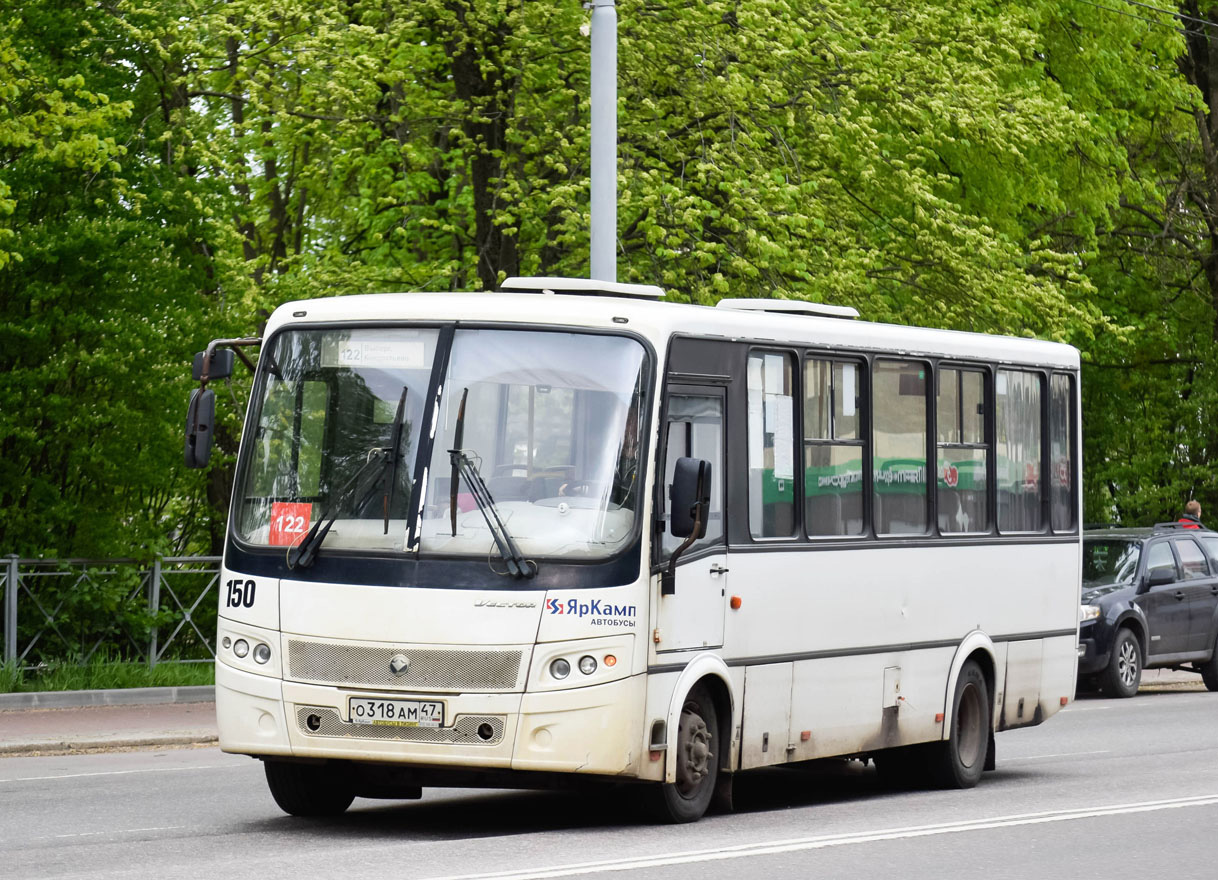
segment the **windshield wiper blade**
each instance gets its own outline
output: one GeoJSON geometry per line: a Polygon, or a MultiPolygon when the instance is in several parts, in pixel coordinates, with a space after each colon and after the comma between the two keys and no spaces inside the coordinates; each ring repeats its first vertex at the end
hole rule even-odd
{"type": "Polygon", "coordinates": [[[388,534],[390,514],[390,509],[395,491],[399,459],[404,432],[404,416],[408,387],[404,385],[402,391],[396,411],[393,431],[385,477],[385,486],[383,500],[384,534],[388,534]]]}
{"type": "Polygon", "coordinates": [[[494,501],[482,477],[474,466],[471,457],[461,449],[453,449],[448,451],[455,467],[465,480],[494,540],[497,548],[507,567],[507,573],[517,578],[531,578],[538,572],[536,563],[525,559],[496,510],[494,501]]]}
{"type": "MultiPolygon", "coordinates": [[[[288,548],[287,563],[289,569],[310,566],[314,561],[320,546],[349,499],[359,494],[361,480],[376,467],[385,468],[387,463],[384,457],[384,450],[374,450],[381,455],[375,456],[370,454],[367,460],[338,492],[332,505],[299,543],[288,548]]],[[[372,480],[369,488],[355,506],[354,513],[358,516],[374,496],[380,481],[372,480]]]]}

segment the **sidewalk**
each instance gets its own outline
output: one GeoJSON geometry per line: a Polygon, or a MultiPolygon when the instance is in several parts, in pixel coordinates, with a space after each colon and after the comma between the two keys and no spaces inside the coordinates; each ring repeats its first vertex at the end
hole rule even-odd
{"type": "MultiPolygon", "coordinates": [[[[214,744],[218,741],[213,688],[152,688],[121,691],[82,691],[0,695],[0,758],[22,755],[72,754],[76,752],[214,744]]],[[[1200,675],[1169,670],[1146,670],[1143,675],[1140,692],[1205,691],[1200,675]]]]}
{"type": "Polygon", "coordinates": [[[214,692],[211,688],[148,688],[134,692],[110,691],[4,695],[0,702],[0,758],[22,755],[43,755],[105,750],[213,744],[218,740],[215,717],[214,692]]]}

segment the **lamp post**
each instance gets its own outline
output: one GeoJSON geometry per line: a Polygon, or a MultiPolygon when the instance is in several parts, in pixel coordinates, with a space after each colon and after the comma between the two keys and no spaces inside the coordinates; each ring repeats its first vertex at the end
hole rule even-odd
{"type": "Polygon", "coordinates": [[[590,212],[590,279],[616,282],[616,238],[617,216],[616,206],[617,76],[617,18],[614,0],[592,0],[591,49],[590,212]]]}

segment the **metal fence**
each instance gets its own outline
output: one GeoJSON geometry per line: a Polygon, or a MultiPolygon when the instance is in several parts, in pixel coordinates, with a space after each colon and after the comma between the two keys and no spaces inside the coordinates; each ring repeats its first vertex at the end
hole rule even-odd
{"type": "Polygon", "coordinates": [[[23,559],[12,555],[0,558],[0,589],[4,599],[2,661],[29,669],[53,662],[73,662],[85,664],[100,653],[109,659],[146,662],[150,667],[162,662],[214,662],[214,642],[221,557],[206,556],[156,557],[150,563],[131,559],[92,560],[78,559],[23,559]]]}

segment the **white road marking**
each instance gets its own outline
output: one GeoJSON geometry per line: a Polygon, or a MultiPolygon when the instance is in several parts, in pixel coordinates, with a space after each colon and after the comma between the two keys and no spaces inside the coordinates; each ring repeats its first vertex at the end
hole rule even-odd
{"type": "Polygon", "coordinates": [[[538,880],[607,872],[623,871],[780,854],[848,845],[1040,824],[1171,809],[1218,805],[1218,793],[1184,798],[995,817],[961,822],[895,828],[873,831],[754,843],[714,849],[677,852],[632,858],[567,864],[506,871],[436,877],[431,880],[538,880]]]}
{"type": "Polygon", "coordinates": [[[1024,761],[1028,761],[1052,758],[1089,756],[1105,754],[1110,754],[1112,750],[1097,750],[1095,751],[1090,751],[1063,753],[1057,753],[1029,756],[1007,758],[1002,761],[1003,764],[1024,761]]]}
{"type": "Polygon", "coordinates": [[[105,836],[141,833],[183,829],[188,826],[162,826],[156,827],[88,832],[73,833],[31,838],[33,840],[45,840],[105,836]]]}
{"type": "Polygon", "coordinates": [[[16,777],[9,779],[0,778],[0,783],[82,778],[87,777],[122,775],[145,773],[210,770],[229,768],[233,765],[208,765],[195,767],[163,767],[108,771],[101,771],[85,773],[24,777],[16,777]]]}

